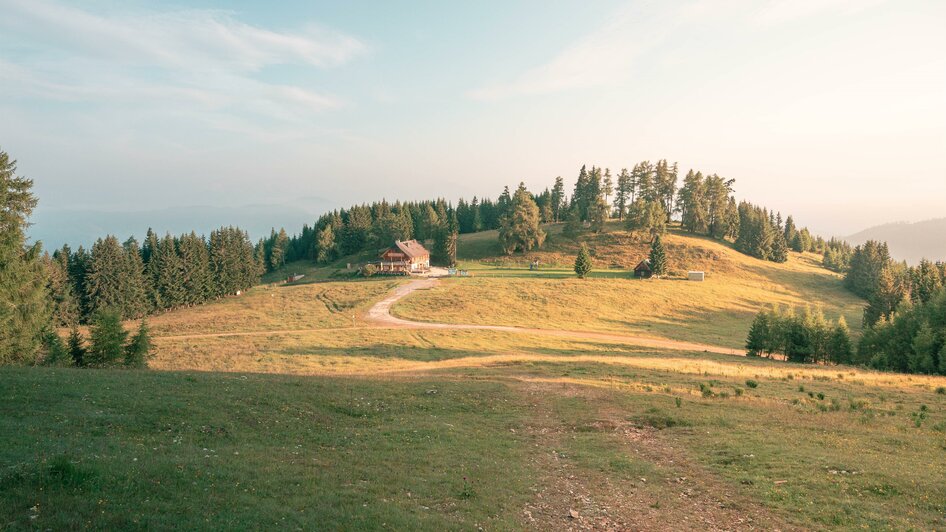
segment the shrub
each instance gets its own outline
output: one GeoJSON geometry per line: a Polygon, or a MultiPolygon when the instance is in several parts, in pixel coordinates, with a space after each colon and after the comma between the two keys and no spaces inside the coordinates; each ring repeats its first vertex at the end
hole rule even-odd
{"type": "Polygon", "coordinates": [[[678,419],[657,408],[649,408],[646,412],[634,418],[635,423],[641,426],[648,426],[660,430],[677,426],[686,426],[690,424],[684,420],[678,419]]]}
{"type": "Polygon", "coordinates": [[[739,397],[743,395],[744,393],[744,389],[739,387],[734,387],[734,392],[737,397],[739,397]]]}
{"type": "Polygon", "coordinates": [[[818,394],[817,392],[817,397],[819,400],[823,400],[825,399],[825,395],[823,392],[819,392],[818,394]]]}
{"type": "Polygon", "coordinates": [[[942,395],[946,395],[946,387],[941,386],[937,388],[936,389],[936,393],[942,395]]]}
{"type": "Polygon", "coordinates": [[[377,272],[377,267],[372,264],[367,264],[361,268],[361,275],[366,278],[374,276],[377,272]]]}
{"type": "Polygon", "coordinates": [[[745,383],[747,387],[752,388],[754,389],[758,387],[758,382],[754,380],[750,379],[745,382],[745,383]]]}
{"type": "Polygon", "coordinates": [[[800,392],[805,392],[805,387],[803,385],[799,385],[798,390],[800,392]]]}
{"type": "Polygon", "coordinates": [[[677,408],[681,408],[682,404],[682,399],[679,397],[675,397],[675,404],[677,408]]]}

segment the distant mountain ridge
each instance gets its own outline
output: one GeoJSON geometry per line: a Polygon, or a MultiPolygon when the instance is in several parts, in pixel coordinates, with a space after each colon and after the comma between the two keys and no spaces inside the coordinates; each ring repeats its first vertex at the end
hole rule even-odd
{"type": "Polygon", "coordinates": [[[907,222],[897,222],[880,225],[856,233],[845,238],[850,244],[861,244],[869,240],[886,241],[889,246],[891,254],[895,260],[905,260],[912,265],[925,258],[935,261],[946,261],[946,218],[937,218],[913,223],[907,222]]]}

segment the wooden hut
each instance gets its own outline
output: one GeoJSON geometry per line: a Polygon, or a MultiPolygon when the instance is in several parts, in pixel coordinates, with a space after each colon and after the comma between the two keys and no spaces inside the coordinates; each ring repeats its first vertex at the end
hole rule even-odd
{"type": "Polygon", "coordinates": [[[649,260],[645,259],[636,266],[634,270],[635,276],[639,278],[650,278],[653,274],[650,264],[649,260]]]}
{"type": "Polygon", "coordinates": [[[405,274],[427,272],[430,267],[430,253],[425,247],[415,240],[395,241],[394,245],[381,252],[379,266],[379,273],[394,273],[405,274]]]}

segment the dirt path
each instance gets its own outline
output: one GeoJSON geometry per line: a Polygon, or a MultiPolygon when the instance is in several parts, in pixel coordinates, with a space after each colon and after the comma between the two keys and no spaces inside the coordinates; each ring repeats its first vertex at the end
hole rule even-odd
{"type": "Polygon", "coordinates": [[[551,386],[530,381],[526,377],[518,388],[533,409],[530,425],[522,427],[535,444],[530,460],[545,474],[531,490],[535,494],[522,510],[523,523],[528,527],[541,530],[720,530],[794,530],[798,528],[757,502],[737,485],[725,482],[690,457],[688,452],[670,437],[664,436],[656,429],[627,421],[627,412],[611,402],[609,391],[579,386],[551,386]],[[649,466],[634,475],[588,467],[575,460],[568,443],[579,433],[586,435],[590,432],[596,433],[602,442],[613,450],[624,451],[627,464],[645,463],[649,466]],[[588,405],[598,405],[595,421],[578,428],[574,420],[562,418],[549,399],[563,395],[585,398],[588,405]]]}
{"type": "Polygon", "coordinates": [[[392,306],[398,301],[416,291],[434,288],[439,281],[435,278],[425,278],[414,280],[399,286],[385,298],[374,304],[367,312],[365,316],[370,325],[347,327],[291,329],[186,334],[182,335],[154,336],[157,340],[180,340],[209,338],[266,336],[361,330],[371,330],[397,328],[410,329],[473,330],[484,330],[565,338],[574,338],[588,340],[599,340],[653,348],[743,356],[742,351],[725,347],[705,344],[616,333],[547,329],[494,325],[459,324],[411,321],[393,316],[390,311],[392,306]]]}
{"type": "Polygon", "coordinates": [[[704,344],[615,333],[584,331],[559,330],[507,326],[439,323],[411,321],[393,316],[390,311],[392,306],[401,299],[418,290],[430,289],[437,285],[437,279],[419,279],[398,287],[387,297],[374,305],[368,310],[367,317],[369,321],[390,327],[405,328],[479,330],[486,330],[560,337],[613,341],[654,348],[702,352],[742,356],[744,352],[725,347],[704,344]]]}

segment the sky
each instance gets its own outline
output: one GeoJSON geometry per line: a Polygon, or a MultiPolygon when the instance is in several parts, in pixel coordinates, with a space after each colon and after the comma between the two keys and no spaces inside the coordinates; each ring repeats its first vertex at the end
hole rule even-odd
{"type": "Polygon", "coordinates": [[[946,1],[794,0],[373,2],[117,1],[0,0],[0,148],[18,160],[19,174],[33,179],[40,201],[31,235],[54,246],[95,233],[142,234],[148,225],[177,232],[210,224],[252,225],[251,232],[284,224],[291,233],[326,209],[381,199],[492,196],[522,180],[532,190],[544,189],[560,174],[570,186],[583,163],[618,169],[658,158],[736,180],[736,195],[793,216],[823,235],[846,235],[875,224],[946,217],[946,1]]]}

